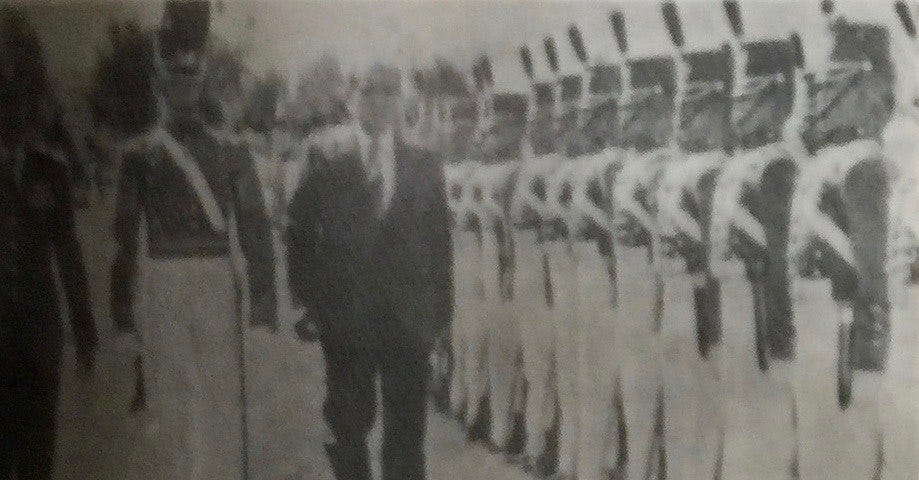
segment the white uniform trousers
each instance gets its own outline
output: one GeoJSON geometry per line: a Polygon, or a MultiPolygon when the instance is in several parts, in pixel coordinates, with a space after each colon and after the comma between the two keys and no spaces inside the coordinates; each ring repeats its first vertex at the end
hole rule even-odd
{"type": "Polygon", "coordinates": [[[554,421],[555,409],[555,394],[550,383],[554,358],[555,331],[554,326],[554,312],[546,302],[546,273],[543,264],[546,253],[544,244],[538,243],[535,230],[516,230],[515,235],[515,250],[514,299],[515,316],[519,324],[522,338],[523,365],[527,388],[525,411],[526,444],[525,451],[530,458],[535,459],[544,453],[546,446],[546,436],[554,421]]]}
{"type": "Polygon", "coordinates": [[[241,354],[238,294],[232,264],[228,257],[176,259],[143,259],[141,263],[138,306],[150,380],[151,409],[156,421],[153,455],[155,465],[146,465],[143,478],[178,480],[240,479],[243,459],[242,444],[241,372],[240,367],[241,354]]]}
{"type": "Polygon", "coordinates": [[[487,388],[487,373],[485,365],[483,319],[484,299],[482,277],[482,249],[477,232],[454,229],[452,241],[454,254],[454,320],[451,326],[452,339],[451,343],[454,359],[453,374],[451,390],[451,407],[456,414],[464,413],[467,424],[474,422],[480,404],[484,398],[487,388]]]}
{"type": "Polygon", "coordinates": [[[839,307],[831,297],[829,280],[814,280],[796,279],[794,310],[799,337],[796,370],[792,376],[798,410],[798,444],[800,455],[800,470],[802,479],[828,480],[832,479],[849,480],[873,478],[877,469],[883,433],[880,424],[879,399],[883,377],[878,373],[855,372],[851,403],[844,412],[837,404],[837,346],[839,307]]]}
{"type": "Polygon", "coordinates": [[[898,298],[894,301],[891,316],[891,347],[889,355],[880,398],[881,416],[885,459],[883,475],[884,480],[915,478],[919,477],[919,457],[916,452],[919,441],[919,286],[913,285],[903,292],[905,298],[898,298]]]}
{"type": "Polygon", "coordinates": [[[791,375],[795,367],[793,362],[770,359],[768,372],[761,372],[757,360],[755,342],[756,337],[751,287],[746,277],[743,262],[732,261],[724,267],[724,273],[721,277],[723,336],[721,361],[722,401],[724,425],[724,437],[723,478],[754,478],[768,480],[789,480],[796,459],[795,402],[791,375]]]}
{"type": "Polygon", "coordinates": [[[657,291],[654,272],[649,261],[648,250],[643,247],[636,248],[617,245],[616,250],[618,288],[620,296],[616,314],[618,328],[615,342],[616,362],[620,367],[620,378],[627,435],[626,443],[628,458],[626,468],[626,478],[630,480],[644,480],[649,469],[655,470],[660,446],[652,444],[657,441],[654,437],[658,399],[661,392],[661,356],[659,335],[654,331],[656,322],[654,314],[657,291]]]}
{"type": "Polygon", "coordinates": [[[566,240],[546,242],[554,293],[555,349],[556,383],[560,415],[558,449],[559,447],[557,473],[564,475],[573,474],[577,456],[578,426],[578,346],[577,341],[579,337],[576,302],[577,273],[574,255],[570,243],[566,240]]]}
{"type": "Polygon", "coordinates": [[[517,360],[520,349],[520,333],[514,316],[511,302],[502,295],[499,271],[499,246],[494,231],[488,230],[483,234],[482,251],[483,280],[485,295],[485,324],[488,379],[491,420],[490,440],[497,447],[505,447],[510,439],[513,414],[512,404],[517,377],[517,360]]]}
{"type": "Polygon", "coordinates": [[[582,480],[605,480],[604,474],[615,466],[618,443],[618,433],[617,414],[614,403],[616,379],[619,373],[614,354],[614,350],[617,319],[613,309],[613,289],[608,267],[609,259],[600,254],[597,241],[577,241],[571,245],[576,258],[578,339],[578,412],[580,427],[577,451],[577,479],[582,480]]]}
{"type": "Polygon", "coordinates": [[[721,345],[713,345],[706,360],[701,357],[698,347],[694,292],[698,280],[692,275],[680,272],[669,272],[664,275],[665,290],[664,313],[661,328],[661,337],[664,362],[663,373],[665,416],[664,425],[668,478],[709,480],[714,478],[721,454],[723,426],[720,404],[722,396],[718,369],[721,345]]]}

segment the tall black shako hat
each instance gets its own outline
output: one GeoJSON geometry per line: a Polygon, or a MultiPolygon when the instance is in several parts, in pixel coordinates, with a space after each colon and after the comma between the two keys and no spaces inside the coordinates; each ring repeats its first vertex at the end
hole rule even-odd
{"type": "Polygon", "coordinates": [[[161,55],[165,58],[184,52],[198,52],[204,49],[210,30],[210,22],[211,6],[208,0],[168,0],[164,6],[162,24],[158,32],[159,47],[161,55]]]}

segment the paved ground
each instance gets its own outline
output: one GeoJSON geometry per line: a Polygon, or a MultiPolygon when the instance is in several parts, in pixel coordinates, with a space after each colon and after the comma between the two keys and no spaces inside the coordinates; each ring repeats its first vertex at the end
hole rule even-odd
{"type": "MultiPolygon", "coordinates": [[[[916,295],[912,295],[913,304],[898,311],[890,375],[873,383],[877,391],[870,390],[871,382],[860,382],[860,400],[851,411],[841,414],[834,404],[835,321],[825,315],[827,305],[816,300],[799,306],[799,357],[790,374],[797,389],[801,479],[869,479],[874,463],[878,432],[885,432],[886,465],[881,477],[890,480],[911,480],[919,478],[914,462],[919,452],[919,412],[916,350],[919,343],[916,295]]],[[[78,374],[72,367],[72,351],[65,359],[56,478],[60,480],[131,480],[130,465],[143,461],[145,417],[127,418],[125,414],[132,387],[130,343],[112,335],[107,305],[107,274],[113,253],[109,232],[111,206],[103,205],[78,216],[103,343],[98,370],[91,378],[78,374]]],[[[290,331],[297,314],[286,307],[278,335],[253,330],[247,337],[251,402],[253,478],[261,480],[331,480],[322,446],[329,436],[319,416],[324,393],[322,358],[317,346],[301,344],[290,331]]],[[[770,400],[773,385],[756,371],[752,347],[752,322],[739,312],[725,311],[725,346],[720,374],[725,379],[726,409],[738,428],[728,432],[724,479],[764,479],[755,453],[768,457],[770,452],[783,447],[783,439],[767,438],[768,427],[789,413],[770,400]]],[[[431,480],[525,479],[523,474],[481,448],[464,446],[460,430],[453,422],[432,413],[427,447],[431,480]]],[[[725,298],[743,307],[744,286],[725,287],[725,298]]],[[[800,293],[818,299],[825,294],[825,284],[810,284],[800,293]]],[[[692,334],[688,330],[675,332],[679,336],[692,334]]]]}
{"type": "MultiPolygon", "coordinates": [[[[125,415],[132,391],[131,339],[113,335],[108,310],[108,269],[113,257],[113,243],[108,232],[112,206],[104,204],[78,216],[97,320],[103,337],[98,370],[94,376],[88,378],[73,369],[73,351],[67,348],[60,418],[61,426],[55,477],[60,480],[132,480],[131,466],[142,461],[148,419],[143,416],[132,418],[125,415]]],[[[260,480],[332,480],[322,446],[329,440],[329,433],[321,420],[321,407],[324,396],[324,372],[321,352],[316,344],[304,344],[295,338],[291,326],[299,317],[285,302],[287,292],[282,292],[282,324],[277,335],[261,330],[250,331],[247,340],[251,433],[252,478],[260,480]]],[[[428,452],[430,479],[524,479],[525,475],[479,447],[465,447],[459,426],[452,421],[432,413],[429,422],[428,452]]],[[[379,428],[374,433],[374,444],[379,442],[379,428]]]]}

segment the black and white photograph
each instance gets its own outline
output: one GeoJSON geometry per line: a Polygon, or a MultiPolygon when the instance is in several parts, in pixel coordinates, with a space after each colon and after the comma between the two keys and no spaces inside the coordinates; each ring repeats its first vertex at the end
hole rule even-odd
{"type": "Polygon", "coordinates": [[[919,480],[919,1],[896,0],[0,0],[0,480],[919,480]]]}

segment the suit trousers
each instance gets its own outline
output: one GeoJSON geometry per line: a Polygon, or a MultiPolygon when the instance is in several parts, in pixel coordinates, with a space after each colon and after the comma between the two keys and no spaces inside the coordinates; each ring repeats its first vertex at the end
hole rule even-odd
{"type": "Polygon", "coordinates": [[[547,249],[554,293],[555,333],[555,350],[557,391],[560,415],[558,466],[557,472],[564,475],[573,475],[577,456],[577,447],[579,426],[578,409],[578,341],[579,335],[577,313],[577,272],[574,254],[570,242],[566,239],[547,242],[547,249]]]}
{"type": "Polygon", "coordinates": [[[481,362],[473,357],[472,340],[481,320],[483,303],[482,292],[482,250],[477,234],[471,231],[454,229],[452,233],[453,255],[457,260],[454,264],[454,299],[453,320],[451,324],[451,346],[453,357],[453,371],[451,379],[450,396],[451,409],[455,415],[465,414],[465,409],[468,404],[474,414],[484,393],[485,372],[480,370],[481,362]]]}
{"type": "Polygon", "coordinates": [[[335,443],[327,447],[337,480],[371,480],[371,471],[367,437],[374,424],[377,398],[376,382],[379,375],[382,396],[383,432],[381,458],[382,480],[423,480],[425,476],[424,455],[424,439],[426,427],[427,388],[430,372],[427,351],[417,351],[404,345],[376,348],[366,348],[350,344],[346,339],[336,338],[327,332],[321,332],[320,338],[325,360],[327,394],[323,409],[325,418],[335,438],[335,443]]]}
{"type": "Polygon", "coordinates": [[[1,305],[0,310],[0,408],[0,479],[15,478],[21,480],[48,480],[52,479],[60,371],[61,346],[60,339],[48,339],[48,332],[58,331],[57,319],[50,313],[32,313],[18,306],[1,305]]]}
{"type": "Polygon", "coordinates": [[[491,419],[490,439],[493,445],[504,448],[509,441],[512,430],[514,390],[517,383],[517,360],[521,345],[520,333],[511,303],[502,295],[498,255],[499,245],[493,232],[489,230],[483,233],[482,250],[483,279],[485,298],[485,309],[484,313],[489,394],[491,419]]]}
{"type": "Polygon", "coordinates": [[[665,415],[665,436],[668,478],[687,478],[710,479],[715,477],[715,471],[721,459],[723,424],[720,403],[723,398],[720,379],[720,346],[714,345],[705,359],[700,355],[698,346],[694,290],[705,277],[681,272],[670,272],[665,275],[665,299],[661,333],[662,347],[664,355],[663,376],[665,415]]]}
{"type": "Polygon", "coordinates": [[[597,241],[579,241],[572,244],[576,260],[577,275],[578,363],[578,415],[581,420],[578,444],[577,475],[578,480],[600,480],[608,469],[614,468],[616,461],[618,427],[614,401],[616,379],[618,372],[614,354],[616,317],[613,308],[613,288],[608,268],[608,258],[600,254],[597,241]]]}
{"type": "Polygon", "coordinates": [[[535,230],[516,230],[515,237],[514,311],[521,330],[523,366],[527,387],[525,411],[526,453],[532,460],[540,457],[547,449],[546,436],[554,421],[555,409],[555,393],[550,385],[554,360],[554,311],[546,299],[546,271],[543,265],[546,253],[545,246],[537,241],[535,230]]]}
{"type": "Polygon", "coordinates": [[[626,468],[626,478],[630,480],[646,479],[649,470],[654,470],[661,450],[655,435],[656,413],[662,389],[662,365],[659,333],[655,331],[655,304],[658,294],[655,282],[655,273],[649,261],[647,248],[616,245],[617,275],[620,296],[616,314],[620,322],[615,344],[616,362],[619,367],[626,434],[627,457],[626,468]]]}
{"type": "Polygon", "coordinates": [[[156,423],[154,452],[158,457],[153,472],[147,472],[143,478],[184,479],[241,479],[243,464],[243,433],[241,393],[241,347],[238,296],[232,265],[228,257],[208,258],[154,259],[144,258],[141,264],[139,315],[145,352],[145,366],[148,370],[151,407],[156,423]]]}

